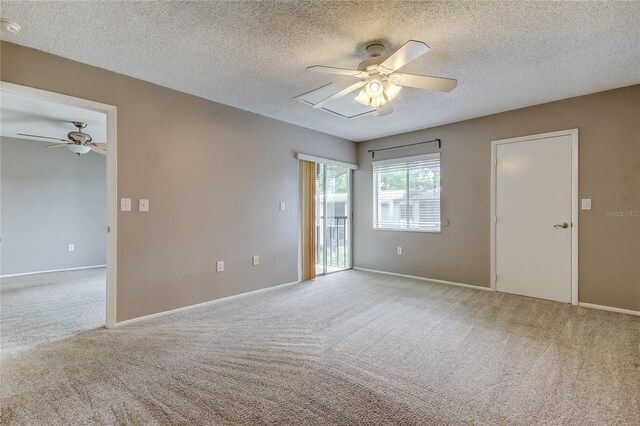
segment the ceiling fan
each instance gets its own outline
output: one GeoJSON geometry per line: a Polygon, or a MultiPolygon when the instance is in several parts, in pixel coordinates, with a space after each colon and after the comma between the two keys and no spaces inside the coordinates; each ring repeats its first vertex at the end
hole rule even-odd
{"type": "Polygon", "coordinates": [[[77,121],[70,121],[77,129],[77,131],[72,131],[67,134],[67,139],[63,139],[52,137],[28,134],[18,133],[18,135],[32,137],[55,140],[60,141],[65,143],[57,143],[44,146],[46,148],[69,147],[67,148],[79,156],[88,153],[89,151],[93,151],[99,154],[106,156],[107,151],[105,143],[94,142],[91,135],[81,131],[88,126],[86,123],[77,121]]]}
{"type": "MultiPolygon", "coordinates": [[[[336,92],[313,105],[314,108],[320,108],[333,101],[359,89],[360,90],[355,99],[358,103],[375,108],[378,116],[389,115],[393,110],[390,102],[397,96],[402,87],[408,87],[445,92],[453,90],[457,85],[457,80],[446,78],[400,73],[396,71],[415,59],[429,51],[429,47],[421,41],[410,40],[389,56],[383,56],[385,48],[380,44],[372,44],[366,47],[369,58],[360,63],[356,70],[316,65],[308,67],[308,71],[349,76],[356,78],[360,80],[336,92]]],[[[309,93],[324,89],[324,86],[309,93]]]]}

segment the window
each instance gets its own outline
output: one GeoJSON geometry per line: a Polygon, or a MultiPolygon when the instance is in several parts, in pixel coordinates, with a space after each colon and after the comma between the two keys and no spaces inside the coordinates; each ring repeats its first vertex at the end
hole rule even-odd
{"type": "Polygon", "coordinates": [[[373,229],[428,232],[440,232],[440,153],[373,162],[373,229]]]}

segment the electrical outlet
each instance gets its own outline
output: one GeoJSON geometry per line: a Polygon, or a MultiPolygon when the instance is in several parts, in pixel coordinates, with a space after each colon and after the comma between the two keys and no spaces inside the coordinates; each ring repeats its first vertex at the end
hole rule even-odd
{"type": "Polygon", "coordinates": [[[252,258],[252,262],[253,266],[258,266],[259,264],[259,257],[258,255],[254,255],[252,258]]]}
{"type": "Polygon", "coordinates": [[[139,199],[139,212],[149,212],[149,200],[147,199],[139,199]]]}
{"type": "Polygon", "coordinates": [[[68,244],[68,252],[74,252],[75,250],[75,245],[73,244],[68,244]]]}
{"type": "Polygon", "coordinates": [[[397,247],[397,255],[402,255],[403,253],[403,248],[401,247],[397,247]]]}
{"type": "Polygon", "coordinates": [[[224,261],[217,261],[216,270],[218,272],[223,272],[224,270],[224,261]]]}
{"type": "Polygon", "coordinates": [[[286,207],[286,205],[285,201],[280,201],[279,206],[279,210],[281,211],[285,211],[286,207]]]}

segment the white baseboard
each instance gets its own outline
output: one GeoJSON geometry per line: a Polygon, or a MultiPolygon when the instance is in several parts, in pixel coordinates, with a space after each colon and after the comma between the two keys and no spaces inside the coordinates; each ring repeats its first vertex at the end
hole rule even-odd
{"type": "Polygon", "coordinates": [[[265,288],[216,299],[215,299],[200,303],[186,306],[166,311],[156,313],[121,321],[115,323],[115,327],[118,327],[143,321],[190,310],[214,304],[219,302],[228,301],[232,299],[239,298],[244,296],[253,295],[296,284],[300,284],[300,280],[287,283],[281,284],[265,288]]]}
{"type": "Polygon", "coordinates": [[[12,274],[0,275],[0,278],[5,278],[22,276],[39,274],[57,272],[69,271],[78,270],[100,268],[107,267],[103,264],[101,265],[95,265],[79,267],[71,268],[58,269],[52,270],[47,270],[31,272],[12,274]]]}
{"type": "MultiPolygon", "coordinates": [[[[396,273],[357,267],[352,269],[369,272],[414,279],[439,283],[461,287],[487,291],[493,291],[491,288],[442,280],[396,273]]],[[[636,316],[640,316],[640,311],[631,310],[613,307],[594,304],[589,303],[579,302],[577,306],[593,309],[595,309],[636,316]]]]}
{"type": "Polygon", "coordinates": [[[578,306],[588,308],[601,310],[631,315],[640,316],[640,311],[629,310],[625,309],[606,306],[588,303],[580,302],[579,301],[578,306]]]}
{"type": "Polygon", "coordinates": [[[354,267],[353,269],[362,271],[382,274],[407,278],[438,283],[466,288],[468,288],[485,291],[492,291],[491,288],[468,284],[449,281],[442,280],[423,277],[390,272],[370,269],[358,267],[354,267]]]}

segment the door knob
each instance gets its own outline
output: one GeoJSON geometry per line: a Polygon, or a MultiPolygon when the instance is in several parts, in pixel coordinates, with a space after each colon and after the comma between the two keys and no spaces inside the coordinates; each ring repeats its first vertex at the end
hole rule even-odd
{"type": "Polygon", "coordinates": [[[566,223],[558,224],[554,225],[555,228],[560,228],[565,229],[569,227],[569,224],[565,222],[566,223]]]}

